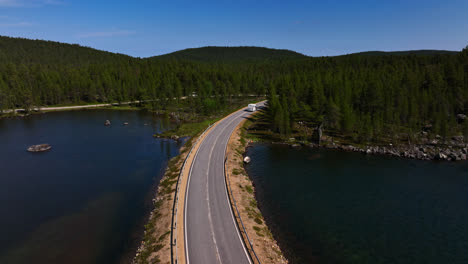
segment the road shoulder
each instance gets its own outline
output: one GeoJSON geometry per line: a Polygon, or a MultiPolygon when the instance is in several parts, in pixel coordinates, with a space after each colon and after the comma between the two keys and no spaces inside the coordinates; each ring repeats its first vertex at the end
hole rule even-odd
{"type": "MultiPolygon", "coordinates": [[[[253,246],[253,249],[260,263],[288,263],[281,251],[277,243],[265,222],[263,217],[258,207],[255,197],[255,190],[253,184],[244,168],[243,159],[243,155],[248,143],[242,136],[242,130],[246,120],[243,120],[233,131],[228,143],[226,155],[227,160],[226,165],[226,180],[232,192],[231,201],[231,205],[234,206],[233,198],[235,200],[242,220],[241,225],[239,217],[235,208],[233,208],[238,224],[241,228],[241,232],[245,243],[249,249],[249,243],[245,234],[242,229],[242,225],[245,227],[249,239],[253,246]]],[[[254,263],[259,263],[254,255],[254,263]]]]}

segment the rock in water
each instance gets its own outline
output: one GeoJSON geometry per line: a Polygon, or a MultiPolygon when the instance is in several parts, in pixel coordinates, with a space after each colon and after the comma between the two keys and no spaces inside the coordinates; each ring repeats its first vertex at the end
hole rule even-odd
{"type": "Polygon", "coordinates": [[[108,120],[106,120],[104,124],[106,126],[110,126],[111,124],[112,123],[108,120]]]}
{"type": "Polygon", "coordinates": [[[244,158],[244,162],[246,163],[250,163],[251,159],[249,156],[247,156],[244,158]]]}
{"type": "Polygon", "coordinates": [[[51,149],[51,145],[47,144],[38,144],[40,145],[36,145],[30,146],[27,150],[27,151],[32,152],[42,152],[47,151],[51,149]]]}

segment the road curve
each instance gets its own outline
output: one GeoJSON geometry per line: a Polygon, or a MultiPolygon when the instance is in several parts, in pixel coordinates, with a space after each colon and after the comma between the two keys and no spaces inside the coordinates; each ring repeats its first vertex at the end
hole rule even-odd
{"type": "Polygon", "coordinates": [[[242,109],[232,114],[218,123],[203,140],[194,158],[190,171],[185,197],[184,220],[185,255],[187,264],[218,264],[222,263],[245,264],[252,263],[245,247],[233,216],[226,188],[224,173],[224,161],[226,146],[230,136],[234,129],[243,119],[252,113],[242,109]]]}

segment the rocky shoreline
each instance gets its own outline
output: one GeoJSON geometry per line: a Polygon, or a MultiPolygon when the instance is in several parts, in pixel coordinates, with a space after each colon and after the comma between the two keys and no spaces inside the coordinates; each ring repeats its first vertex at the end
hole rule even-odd
{"type": "Polygon", "coordinates": [[[306,146],[314,148],[319,148],[336,149],[346,151],[357,152],[369,155],[387,155],[395,157],[424,160],[464,161],[468,159],[468,145],[462,141],[451,140],[451,142],[444,142],[441,144],[437,138],[427,143],[400,145],[395,145],[391,144],[385,145],[376,145],[356,146],[349,144],[342,144],[338,142],[329,141],[325,141],[321,144],[298,142],[299,143],[284,142],[282,143],[291,145],[293,147],[306,146]]]}

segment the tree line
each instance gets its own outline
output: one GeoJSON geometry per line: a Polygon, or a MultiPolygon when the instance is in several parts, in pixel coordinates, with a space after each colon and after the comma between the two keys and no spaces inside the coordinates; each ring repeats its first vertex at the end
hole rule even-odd
{"type": "Polygon", "coordinates": [[[93,102],[118,102],[138,100],[148,100],[153,109],[162,109],[179,103],[180,98],[186,97],[193,111],[207,113],[216,111],[228,104],[233,96],[246,95],[268,95],[270,120],[274,131],[286,136],[291,133],[298,122],[313,127],[323,123],[325,128],[364,139],[407,132],[416,132],[429,125],[434,133],[446,137],[468,129],[457,118],[457,114],[466,114],[468,109],[468,49],[458,53],[440,53],[368,54],[353,54],[344,56],[311,58],[289,51],[249,47],[229,48],[211,47],[200,49],[192,49],[163,56],[144,59],[100,51],[80,46],[52,42],[0,37],[0,109],[23,108],[29,109],[34,106],[74,104],[93,102]]]}
{"type": "Polygon", "coordinates": [[[325,128],[346,135],[351,135],[356,139],[363,141],[384,136],[390,137],[405,133],[410,137],[416,133],[426,129],[433,135],[439,135],[445,138],[462,133],[468,138],[468,121],[463,122],[460,118],[468,112],[468,50],[466,47],[461,53],[454,54],[419,55],[367,56],[358,54],[338,57],[312,59],[306,62],[292,65],[289,72],[278,77],[269,90],[270,107],[269,112],[272,128],[279,133],[288,135],[295,122],[305,123],[313,127],[323,124],[325,128]]]}

